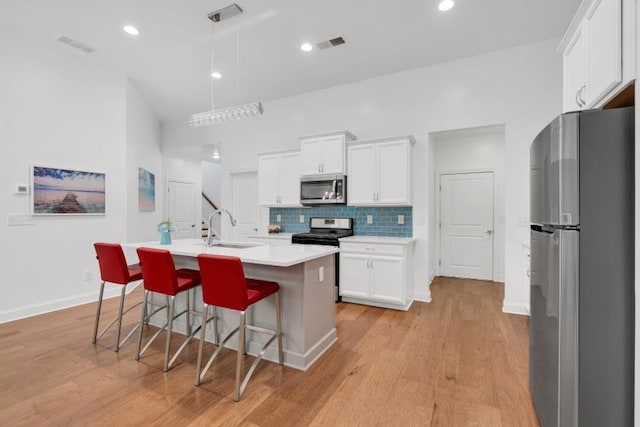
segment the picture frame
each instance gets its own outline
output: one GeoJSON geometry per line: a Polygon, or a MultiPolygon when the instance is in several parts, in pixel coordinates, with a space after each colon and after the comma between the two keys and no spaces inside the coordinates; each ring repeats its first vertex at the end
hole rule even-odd
{"type": "Polygon", "coordinates": [[[155,211],[155,175],[149,171],[139,166],[138,171],[138,187],[139,203],[138,210],[141,212],[151,212],[155,211]]]}
{"type": "Polygon", "coordinates": [[[95,172],[44,166],[34,165],[30,167],[31,193],[31,215],[106,215],[106,174],[101,172],[95,172]]]}

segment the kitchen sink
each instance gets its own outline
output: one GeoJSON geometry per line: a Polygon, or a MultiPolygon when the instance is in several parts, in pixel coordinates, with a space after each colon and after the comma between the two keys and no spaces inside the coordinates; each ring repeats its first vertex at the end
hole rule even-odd
{"type": "Polygon", "coordinates": [[[239,242],[215,242],[210,246],[213,247],[229,248],[238,249],[250,248],[253,247],[262,246],[262,244],[251,243],[239,242]]]}

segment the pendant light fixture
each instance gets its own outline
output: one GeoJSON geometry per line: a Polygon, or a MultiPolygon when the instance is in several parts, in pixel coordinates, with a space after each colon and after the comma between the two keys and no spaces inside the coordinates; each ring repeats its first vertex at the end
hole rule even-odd
{"type": "MultiPolygon", "coordinates": [[[[206,126],[212,124],[234,120],[238,120],[259,115],[263,113],[263,108],[261,102],[256,102],[219,109],[215,109],[214,100],[214,84],[212,81],[211,92],[211,104],[212,110],[191,115],[189,122],[192,127],[206,126]]],[[[235,3],[222,9],[209,13],[208,18],[213,22],[212,31],[211,70],[212,77],[219,79],[222,75],[214,69],[213,25],[223,20],[238,15],[244,11],[235,3]]],[[[240,76],[239,59],[240,52],[239,47],[239,32],[237,38],[237,77],[236,75],[238,98],[239,96],[239,80],[240,76]]]]}

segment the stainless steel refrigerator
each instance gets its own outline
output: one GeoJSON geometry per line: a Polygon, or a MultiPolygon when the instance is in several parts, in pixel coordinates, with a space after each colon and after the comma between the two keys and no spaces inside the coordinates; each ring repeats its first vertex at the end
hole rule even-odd
{"type": "Polygon", "coordinates": [[[530,388],[536,412],[542,427],[633,426],[634,325],[634,112],[631,108],[596,110],[560,115],[539,133],[531,146],[531,232],[530,388]]]}

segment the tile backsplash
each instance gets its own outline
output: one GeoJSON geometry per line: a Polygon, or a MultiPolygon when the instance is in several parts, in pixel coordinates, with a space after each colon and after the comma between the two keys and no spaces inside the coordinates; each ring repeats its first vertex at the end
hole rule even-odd
{"type": "Polygon", "coordinates": [[[269,218],[270,224],[278,224],[277,215],[281,215],[281,232],[294,233],[309,232],[309,221],[311,217],[354,217],[354,235],[360,235],[402,237],[412,237],[412,207],[352,207],[341,205],[321,206],[306,208],[270,208],[269,218]],[[404,224],[398,224],[398,215],[404,215],[404,224]],[[371,215],[373,220],[372,224],[367,224],[367,215],[371,215]],[[300,223],[300,215],[304,215],[304,222],[300,223]]]}

